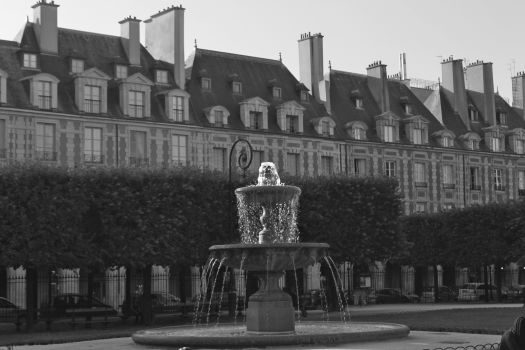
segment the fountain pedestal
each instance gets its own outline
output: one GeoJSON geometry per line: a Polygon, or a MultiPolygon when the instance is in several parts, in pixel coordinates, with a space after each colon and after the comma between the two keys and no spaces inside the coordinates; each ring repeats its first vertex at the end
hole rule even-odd
{"type": "Polygon", "coordinates": [[[279,279],[283,276],[282,272],[261,272],[257,274],[259,281],[259,290],[249,298],[248,307],[246,313],[246,323],[248,332],[261,334],[268,333],[274,334],[279,333],[283,334],[292,333],[295,331],[294,311],[291,296],[280,289],[279,284],[279,279]]]}

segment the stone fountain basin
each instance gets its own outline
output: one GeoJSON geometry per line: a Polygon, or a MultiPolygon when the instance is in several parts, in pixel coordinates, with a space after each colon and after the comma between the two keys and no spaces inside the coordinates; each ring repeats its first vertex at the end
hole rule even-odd
{"type": "Polygon", "coordinates": [[[236,195],[245,197],[248,203],[269,204],[285,203],[300,195],[301,191],[299,187],[288,185],[258,185],[256,186],[250,186],[239,188],[235,190],[236,195]]]}
{"type": "Polygon", "coordinates": [[[216,245],[209,248],[212,257],[220,260],[225,257],[224,264],[233,268],[240,268],[251,271],[280,271],[304,268],[313,264],[328,255],[329,244],[323,243],[301,243],[272,243],[250,244],[240,243],[236,244],[216,245]]]}

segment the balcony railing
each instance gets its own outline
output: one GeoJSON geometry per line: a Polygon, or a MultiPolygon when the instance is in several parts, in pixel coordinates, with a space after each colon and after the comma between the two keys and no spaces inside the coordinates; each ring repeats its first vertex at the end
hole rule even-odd
{"type": "Polygon", "coordinates": [[[443,188],[446,189],[455,189],[455,184],[451,183],[443,183],[443,188]]]}
{"type": "Polygon", "coordinates": [[[134,166],[139,167],[148,166],[149,164],[149,160],[148,158],[138,157],[131,157],[130,156],[129,161],[130,166],[134,166]]]}
{"type": "Polygon", "coordinates": [[[103,163],[104,161],[104,156],[99,154],[84,154],[84,162],[89,163],[103,163]]]}
{"type": "Polygon", "coordinates": [[[100,113],[100,101],[98,100],[87,100],[87,98],[84,102],[84,112],[87,113],[91,113],[96,114],[100,113]]]}
{"type": "Polygon", "coordinates": [[[43,109],[47,109],[47,110],[51,109],[51,96],[39,95],[38,98],[38,108],[43,109]]]}
{"type": "Polygon", "coordinates": [[[57,159],[57,152],[51,151],[42,150],[38,151],[39,150],[35,151],[35,157],[37,160],[44,161],[56,161],[57,159]]]}
{"type": "Polygon", "coordinates": [[[494,186],[494,190],[497,191],[505,191],[505,186],[503,185],[495,184],[494,186]]]}

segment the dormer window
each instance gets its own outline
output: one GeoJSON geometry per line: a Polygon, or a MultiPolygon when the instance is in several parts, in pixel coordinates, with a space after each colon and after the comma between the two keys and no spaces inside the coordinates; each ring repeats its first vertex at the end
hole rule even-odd
{"type": "Polygon", "coordinates": [[[356,140],[366,140],[366,131],[368,128],[366,124],[360,121],[354,121],[346,124],[345,127],[349,136],[353,139],[356,140]]]}
{"type": "Polygon", "coordinates": [[[274,99],[281,99],[281,88],[279,87],[273,87],[272,90],[272,95],[274,99]]]}
{"type": "Polygon", "coordinates": [[[454,140],[456,136],[453,132],[447,129],[443,129],[433,133],[433,136],[437,138],[438,143],[443,147],[449,148],[454,146],[454,140]]]}
{"type": "Polygon", "coordinates": [[[478,111],[472,106],[471,105],[468,109],[469,120],[472,122],[478,122],[479,120],[478,111]]]}
{"type": "Polygon", "coordinates": [[[75,90],[75,102],[79,111],[86,113],[98,114],[107,112],[107,81],[111,79],[110,77],[101,71],[94,67],[75,74],[74,82],[75,90]]]}
{"type": "Polygon", "coordinates": [[[403,102],[401,105],[403,110],[406,115],[412,115],[413,113],[413,107],[410,103],[406,102],[403,102]]]}
{"type": "Polygon", "coordinates": [[[308,102],[309,100],[309,95],[307,91],[303,90],[300,93],[300,100],[303,102],[308,102]]]}
{"type": "Polygon", "coordinates": [[[101,105],[101,86],[89,85],[85,84],[84,87],[84,112],[97,114],[100,113],[101,105]]]}
{"type": "Polygon", "coordinates": [[[276,106],[277,122],[278,125],[281,130],[288,133],[303,133],[303,113],[305,109],[303,106],[294,100],[291,100],[276,106]]]}
{"type": "Polygon", "coordinates": [[[318,135],[320,135],[324,137],[333,137],[334,135],[335,126],[335,122],[332,118],[328,116],[323,116],[325,117],[315,118],[310,121],[314,124],[314,128],[318,135]]]}
{"type": "Polygon", "coordinates": [[[363,99],[360,97],[352,97],[352,103],[354,104],[355,108],[359,109],[363,109],[363,99]]]}
{"type": "Polygon", "coordinates": [[[240,82],[235,81],[233,82],[232,83],[232,93],[236,95],[241,95],[242,93],[242,83],[240,82]]]}
{"type": "Polygon", "coordinates": [[[126,79],[128,76],[128,67],[124,65],[117,64],[115,67],[115,77],[118,79],[126,79]]]}
{"type": "Polygon", "coordinates": [[[71,72],[74,73],[82,73],[84,70],[84,60],[78,59],[72,59],[71,62],[71,72]]]}
{"type": "Polygon", "coordinates": [[[165,70],[156,70],[156,83],[163,84],[167,84],[168,82],[168,72],[165,70]]]}
{"type": "Polygon", "coordinates": [[[514,142],[514,153],[519,154],[524,154],[525,148],[525,140],[521,139],[515,139],[514,142]]]}
{"type": "MultiPolygon", "coordinates": [[[[399,122],[400,118],[393,113],[389,111],[375,117],[376,121],[376,130],[378,130],[378,135],[383,142],[399,142],[399,122]]],[[[408,132],[409,137],[412,137],[412,133],[410,132],[410,128],[417,124],[411,118],[407,124],[408,132]]]]}
{"type": "Polygon", "coordinates": [[[151,92],[151,86],[155,84],[140,73],[136,73],[125,79],[122,79],[119,85],[120,95],[120,106],[124,115],[135,118],[149,118],[151,114],[151,100],[150,96],[151,92]]]}
{"type": "Polygon", "coordinates": [[[498,126],[490,126],[492,127],[482,128],[485,133],[485,144],[489,147],[490,151],[495,152],[504,152],[505,150],[504,140],[505,140],[505,128],[498,126]]]}
{"type": "Polygon", "coordinates": [[[501,143],[500,138],[496,137],[491,137],[490,140],[490,147],[493,152],[499,152],[501,149],[501,143]]]}
{"type": "Polygon", "coordinates": [[[128,93],[128,103],[129,101],[128,110],[128,115],[131,117],[140,118],[144,117],[145,103],[145,96],[144,92],[140,91],[130,90],[128,93]]]}
{"type": "Polygon", "coordinates": [[[445,147],[452,147],[453,145],[453,139],[449,136],[443,136],[441,142],[442,146],[445,147]]]}
{"type": "Polygon", "coordinates": [[[177,122],[185,122],[189,121],[189,101],[189,94],[183,90],[177,89],[171,90],[165,90],[157,94],[164,96],[164,109],[167,116],[169,120],[177,122]]]}
{"type": "MultiPolygon", "coordinates": [[[[253,97],[239,103],[240,107],[240,114],[241,120],[243,124],[246,128],[255,129],[268,129],[268,111],[269,103],[259,97],[253,97]]],[[[281,128],[285,128],[282,125],[281,128]]],[[[279,114],[279,108],[278,111],[279,114]]]]}
{"type": "Polygon", "coordinates": [[[223,121],[224,119],[224,112],[221,110],[215,110],[214,113],[214,118],[215,118],[214,122],[214,126],[219,127],[223,127],[224,125],[223,121]]]}
{"type": "Polygon", "coordinates": [[[170,119],[174,121],[181,122],[184,120],[184,98],[181,96],[172,96],[172,108],[170,112],[170,119]]]}
{"type": "Polygon", "coordinates": [[[286,131],[289,133],[295,133],[299,132],[299,120],[298,116],[294,115],[287,115],[286,118],[286,131]]]}
{"type": "Polygon", "coordinates": [[[201,80],[201,86],[202,90],[209,91],[211,90],[211,79],[206,77],[202,77],[201,80]]]}
{"type": "Polygon", "coordinates": [[[322,121],[321,124],[321,132],[323,136],[330,136],[330,123],[327,121],[322,121]]]}
{"type": "Polygon", "coordinates": [[[470,150],[477,150],[479,149],[479,145],[480,139],[479,135],[473,132],[467,132],[469,133],[460,136],[459,138],[463,143],[466,148],[470,150]]]}
{"type": "Polygon", "coordinates": [[[36,69],[37,67],[37,56],[36,54],[28,53],[24,53],[23,56],[23,67],[26,68],[31,68],[36,69]]]}
{"type": "Polygon", "coordinates": [[[20,81],[29,81],[29,100],[30,104],[38,108],[48,110],[57,108],[57,89],[59,81],[57,78],[50,74],[46,73],[41,73],[20,79],[20,81]]]}
{"type": "Polygon", "coordinates": [[[52,97],[51,86],[51,82],[47,81],[37,81],[35,84],[37,96],[37,107],[41,109],[51,109],[51,101],[52,97]]]}
{"type": "Polygon", "coordinates": [[[207,118],[209,123],[214,126],[217,127],[223,127],[228,124],[228,119],[230,114],[228,110],[224,107],[219,105],[211,107],[209,107],[204,109],[203,111],[207,118]]]}
{"type": "Polygon", "coordinates": [[[509,143],[513,152],[517,154],[524,154],[525,152],[525,129],[519,128],[517,128],[512,130],[508,132],[509,138],[509,143]]]}
{"type": "Polygon", "coordinates": [[[499,125],[507,125],[507,117],[506,113],[505,113],[501,111],[496,111],[496,123],[499,125]]]}

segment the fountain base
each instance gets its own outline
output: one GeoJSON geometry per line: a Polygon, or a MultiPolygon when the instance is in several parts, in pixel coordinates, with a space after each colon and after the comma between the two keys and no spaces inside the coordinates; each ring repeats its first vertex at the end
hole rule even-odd
{"type": "Polygon", "coordinates": [[[138,344],[180,348],[184,346],[199,348],[231,348],[277,346],[295,346],[317,344],[339,344],[357,342],[375,341],[407,337],[410,329],[404,325],[385,323],[353,323],[331,322],[302,322],[296,325],[296,331],[292,334],[253,334],[246,331],[246,326],[229,324],[196,327],[190,326],[167,327],[140,331],[132,335],[133,340],[138,344]]]}

